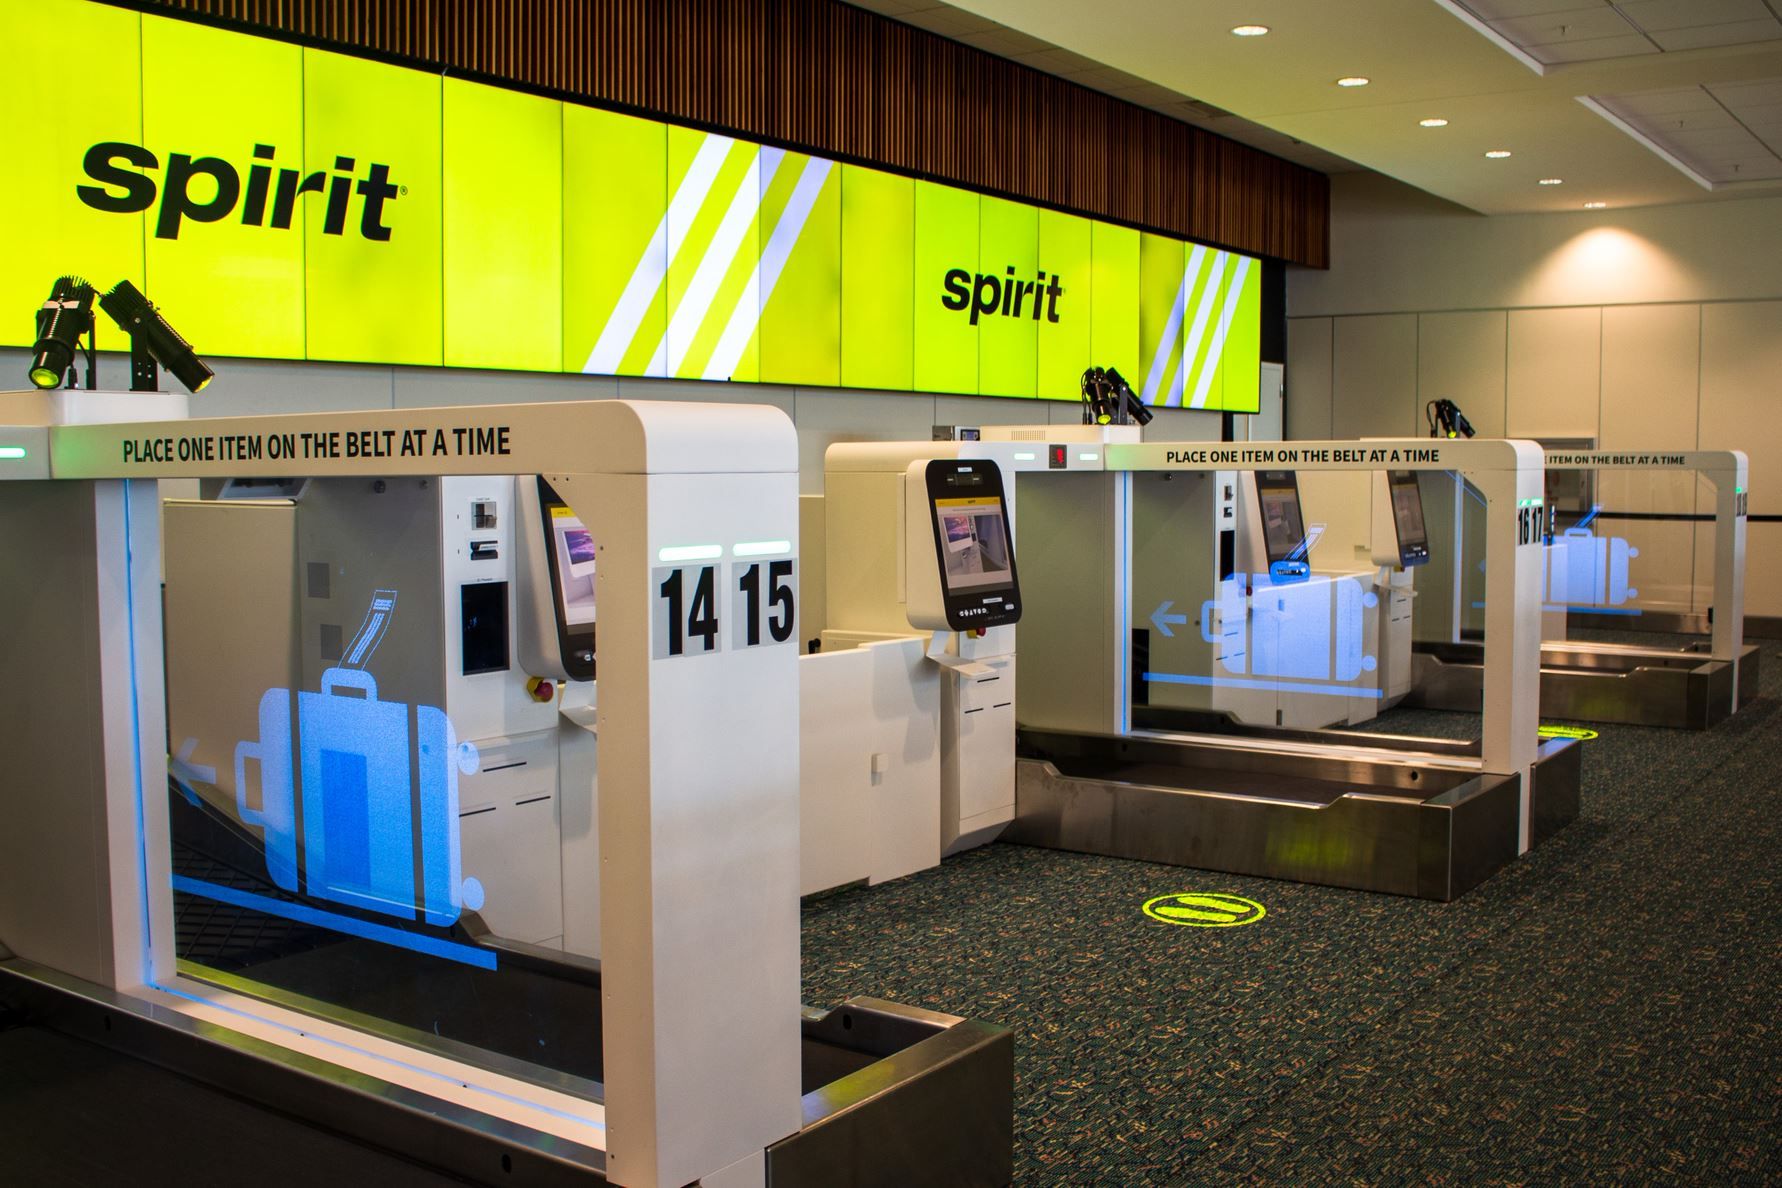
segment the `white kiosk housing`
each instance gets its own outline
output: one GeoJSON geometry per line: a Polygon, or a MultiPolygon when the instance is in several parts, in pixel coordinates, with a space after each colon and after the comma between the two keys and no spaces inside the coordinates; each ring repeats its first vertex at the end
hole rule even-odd
{"type": "MultiPolygon", "coordinates": [[[[864,999],[824,1012],[799,1009],[799,696],[796,633],[751,630],[748,575],[771,563],[795,574],[799,539],[795,432],[784,414],[764,407],[609,401],[185,421],[183,397],[58,393],[0,397],[0,534],[12,559],[0,575],[0,614],[14,629],[0,672],[0,738],[10,759],[0,861],[0,998],[48,1024],[115,1046],[438,1167],[540,1183],[569,1170],[632,1186],[877,1182],[880,1176],[1001,1184],[1009,1178],[1012,1076],[1009,1037],[998,1028],[864,999]],[[427,485],[448,519],[487,515],[475,539],[491,541],[503,511],[475,475],[544,475],[597,541],[600,626],[599,963],[554,963],[537,950],[467,935],[456,920],[488,893],[462,865],[460,798],[502,744],[479,751],[452,718],[525,716],[522,704],[400,701],[363,661],[410,604],[444,606],[449,622],[430,624],[450,672],[476,669],[468,641],[485,629],[469,537],[447,543],[430,575],[408,555],[387,558],[409,592],[382,581],[376,555],[316,576],[369,594],[361,625],[310,688],[305,664],[292,688],[209,690],[251,708],[234,752],[236,829],[261,841],[260,891],[180,874],[170,844],[168,762],[203,783],[199,753],[167,738],[161,607],[161,478],[298,480],[427,485]],[[208,896],[432,966],[401,992],[421,996],[457,977],[557,983],[555,1030],[593,1029],[600,1083],[487,1057],[471,1035],[449,1045],[355,1011],[264,992],[179,961],[174,904],[208,896]],[[137,414],[158,420],[82,425],[137,414]]],[[[290,604],[220,601],[214,649],[247,644],[255,615],[288,613],[290,604]]],[[[244,574],[220,565],[214,581],[252,598],[289,574],[244,574]]]]}

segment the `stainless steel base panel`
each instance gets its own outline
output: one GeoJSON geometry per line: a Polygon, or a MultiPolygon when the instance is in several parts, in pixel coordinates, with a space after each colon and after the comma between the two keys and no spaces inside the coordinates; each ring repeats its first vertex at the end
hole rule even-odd
{"type": "MultiPolygon", "coordinates": [[[[1517,855],[1521,778],[1402,763],[1303,756],[1170,739],[1023,731],[1017,772],[1016,817],[1004,840],[1072,851],[1447,901],[1478,885],[1517,855]]],[[[1579,750],[1572,740],[1550,740],[1541,746],[1531,789],[1536,842],[1577,817],[1580,781],[1579,750]]]]}
{"type": "MultiPolygon", "coordinates": [[[[1592,722],[1707,730],[1733,713],[1735,665],[1713,660],[1693,649],[1648,649],[1611,645],[1568,645],[1543,648],[1540,709],[1543,717],[1592,722]]],[[[1482,707],[1483,661],[1479,644],[1419,645],[1413,656],[1413,689],[1402,704],[1433,709],[1479,712],[1482,707]]],[[[1740,704],[1755,698],[1759,689],[1761,650],[1755,645],[1745,645],[1735,670],[1740,704]]]]}
{"type": "MultiPolygon", "coordinates": [[[[802,1127],[766,1150],[767,1183],[775,1188],[833,1185],[883,1186],[925,1183],[996,1187],[1012,1182],[1013,1040],[1006,1028],[868,998],[854,998],[828,1011],[805,1008],[801,1019],[805,1084],[802,1127]]],[[[99,1045],[473,1184],[560,1185],[606,1183],[604,1153],[340,1068],[118,993],[25,960],[0,960],[0,1011],[16,1012],[24,1021],[99,1045]]],[[[164,1178],[145,1166],[145,1179],[164,1178]]]]}

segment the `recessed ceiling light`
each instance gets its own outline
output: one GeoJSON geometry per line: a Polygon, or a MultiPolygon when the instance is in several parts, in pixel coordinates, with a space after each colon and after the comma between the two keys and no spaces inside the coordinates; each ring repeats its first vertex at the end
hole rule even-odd
{"type": "Polygon", "coordinates": [[[1255,37],[1265,35],[1271,31],[1268,26],[1256,24],[1238,25],[1231,30],[1232,34],[1241,37],[1255,37]]]}
{"type": "Polygon", "coordinates": [[[1436,128],[1448,126],[1449,121],[1443,118],[1427,118],[1419,121],[1420,127],[1431,128],[1436,128]]]}
{"type": "Polygon", "coordinates": [[[1547,186],[1556,186],[1563,183],[1563,179],[1557,178],[1543,178],[1538,181],[1538,185],[1547,186]]]}
{"type": "Polygon", "coordinates": [[[1510,157],[1512,154],[1510,150],[1503,150],[1491,150],[1484,153],[1485,157],[1491,159],[1501,159],[1510,157]]]}
{"type": "Polygon", "coordinates": [[[1608,204],[1602,201],[1592,201],[1583,203],[1584,208],[1593,210],[1606,208],[1608,204]]]}
{"type": "Polygon", "coordinates": [[[1360,87],[1368,85],[1370,81],[1368,78],[1359,76],[1347,76],[1336,80],[1336,85],[1347,88],[1360,87]]]}

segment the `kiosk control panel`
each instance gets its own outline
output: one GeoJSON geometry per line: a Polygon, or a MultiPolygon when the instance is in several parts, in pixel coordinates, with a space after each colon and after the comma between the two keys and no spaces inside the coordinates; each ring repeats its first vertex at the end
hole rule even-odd
{"type": "Polygon", "coordinates": [[[913,463],[905,476],[911,505],[908,526],[908,613],[911,624],[928,629],[970,630],[1017,623],[1019,616],[1018,580],[1002,473],[994,461],[946,458],[913,463]],[[932,538],[932,552],[925,557],[924,535],[932,538]]]}

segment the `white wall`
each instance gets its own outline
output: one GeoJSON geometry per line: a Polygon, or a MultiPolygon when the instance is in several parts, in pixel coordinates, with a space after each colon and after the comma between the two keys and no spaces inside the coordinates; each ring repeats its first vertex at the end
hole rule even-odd
{"type": "MultiPolygon", "coordinates": [[[[854,440],[927,440],[934,425],[1078,424],[1081,408],[1071,402],[951,396],[654,379],[211,358],[217,379],[190,402],[193,417],[608,398],[774,403],[793,417],[800,437],[801,491],[821,493],[823,454],[830,442],[854,440]]],[[[1221,431],[1220,414],[1159,408],[1144,435],[1153,440],[1219,440],[1221,431]]],[[[24,351],[0,350],[0,391],[26,386],[27,356],[24,351]]],[[[128,357],[101,353],[99,381],[102,387],[127,387],[128,357]]]]}
{"type": "MultiPolygon", "coordinates": [[[[1331,270],[1289,269],[1287,434],[1299,438],[1424,434],[1424,402],[1443,397],[1456,401],[1482,435],[1594,438],[1603,448],[1740,448],[1752,456],[1751,511],[1758,516],[1782,511],[1782,197],[1559,215],[1479,216],[1374,174],[1333,177],[1331,270]]],[[[1709,534],[1685,524],[1623,524],[1614,527],[1642,549],[1640,586],[1647,602],[1701,607],[1706,590],[1692,589],[1690,574],[1707,574],[1709,534]]],[[[1747,608],[1752,615],[1782,615],[1782,524],[1752,523],[1749,530],[1747,608]]],[[[1639,482],[1605,475],[1598,498],[1610,510],[1688,512],[1708,509],[1691,481],[1639,482]]]]}

